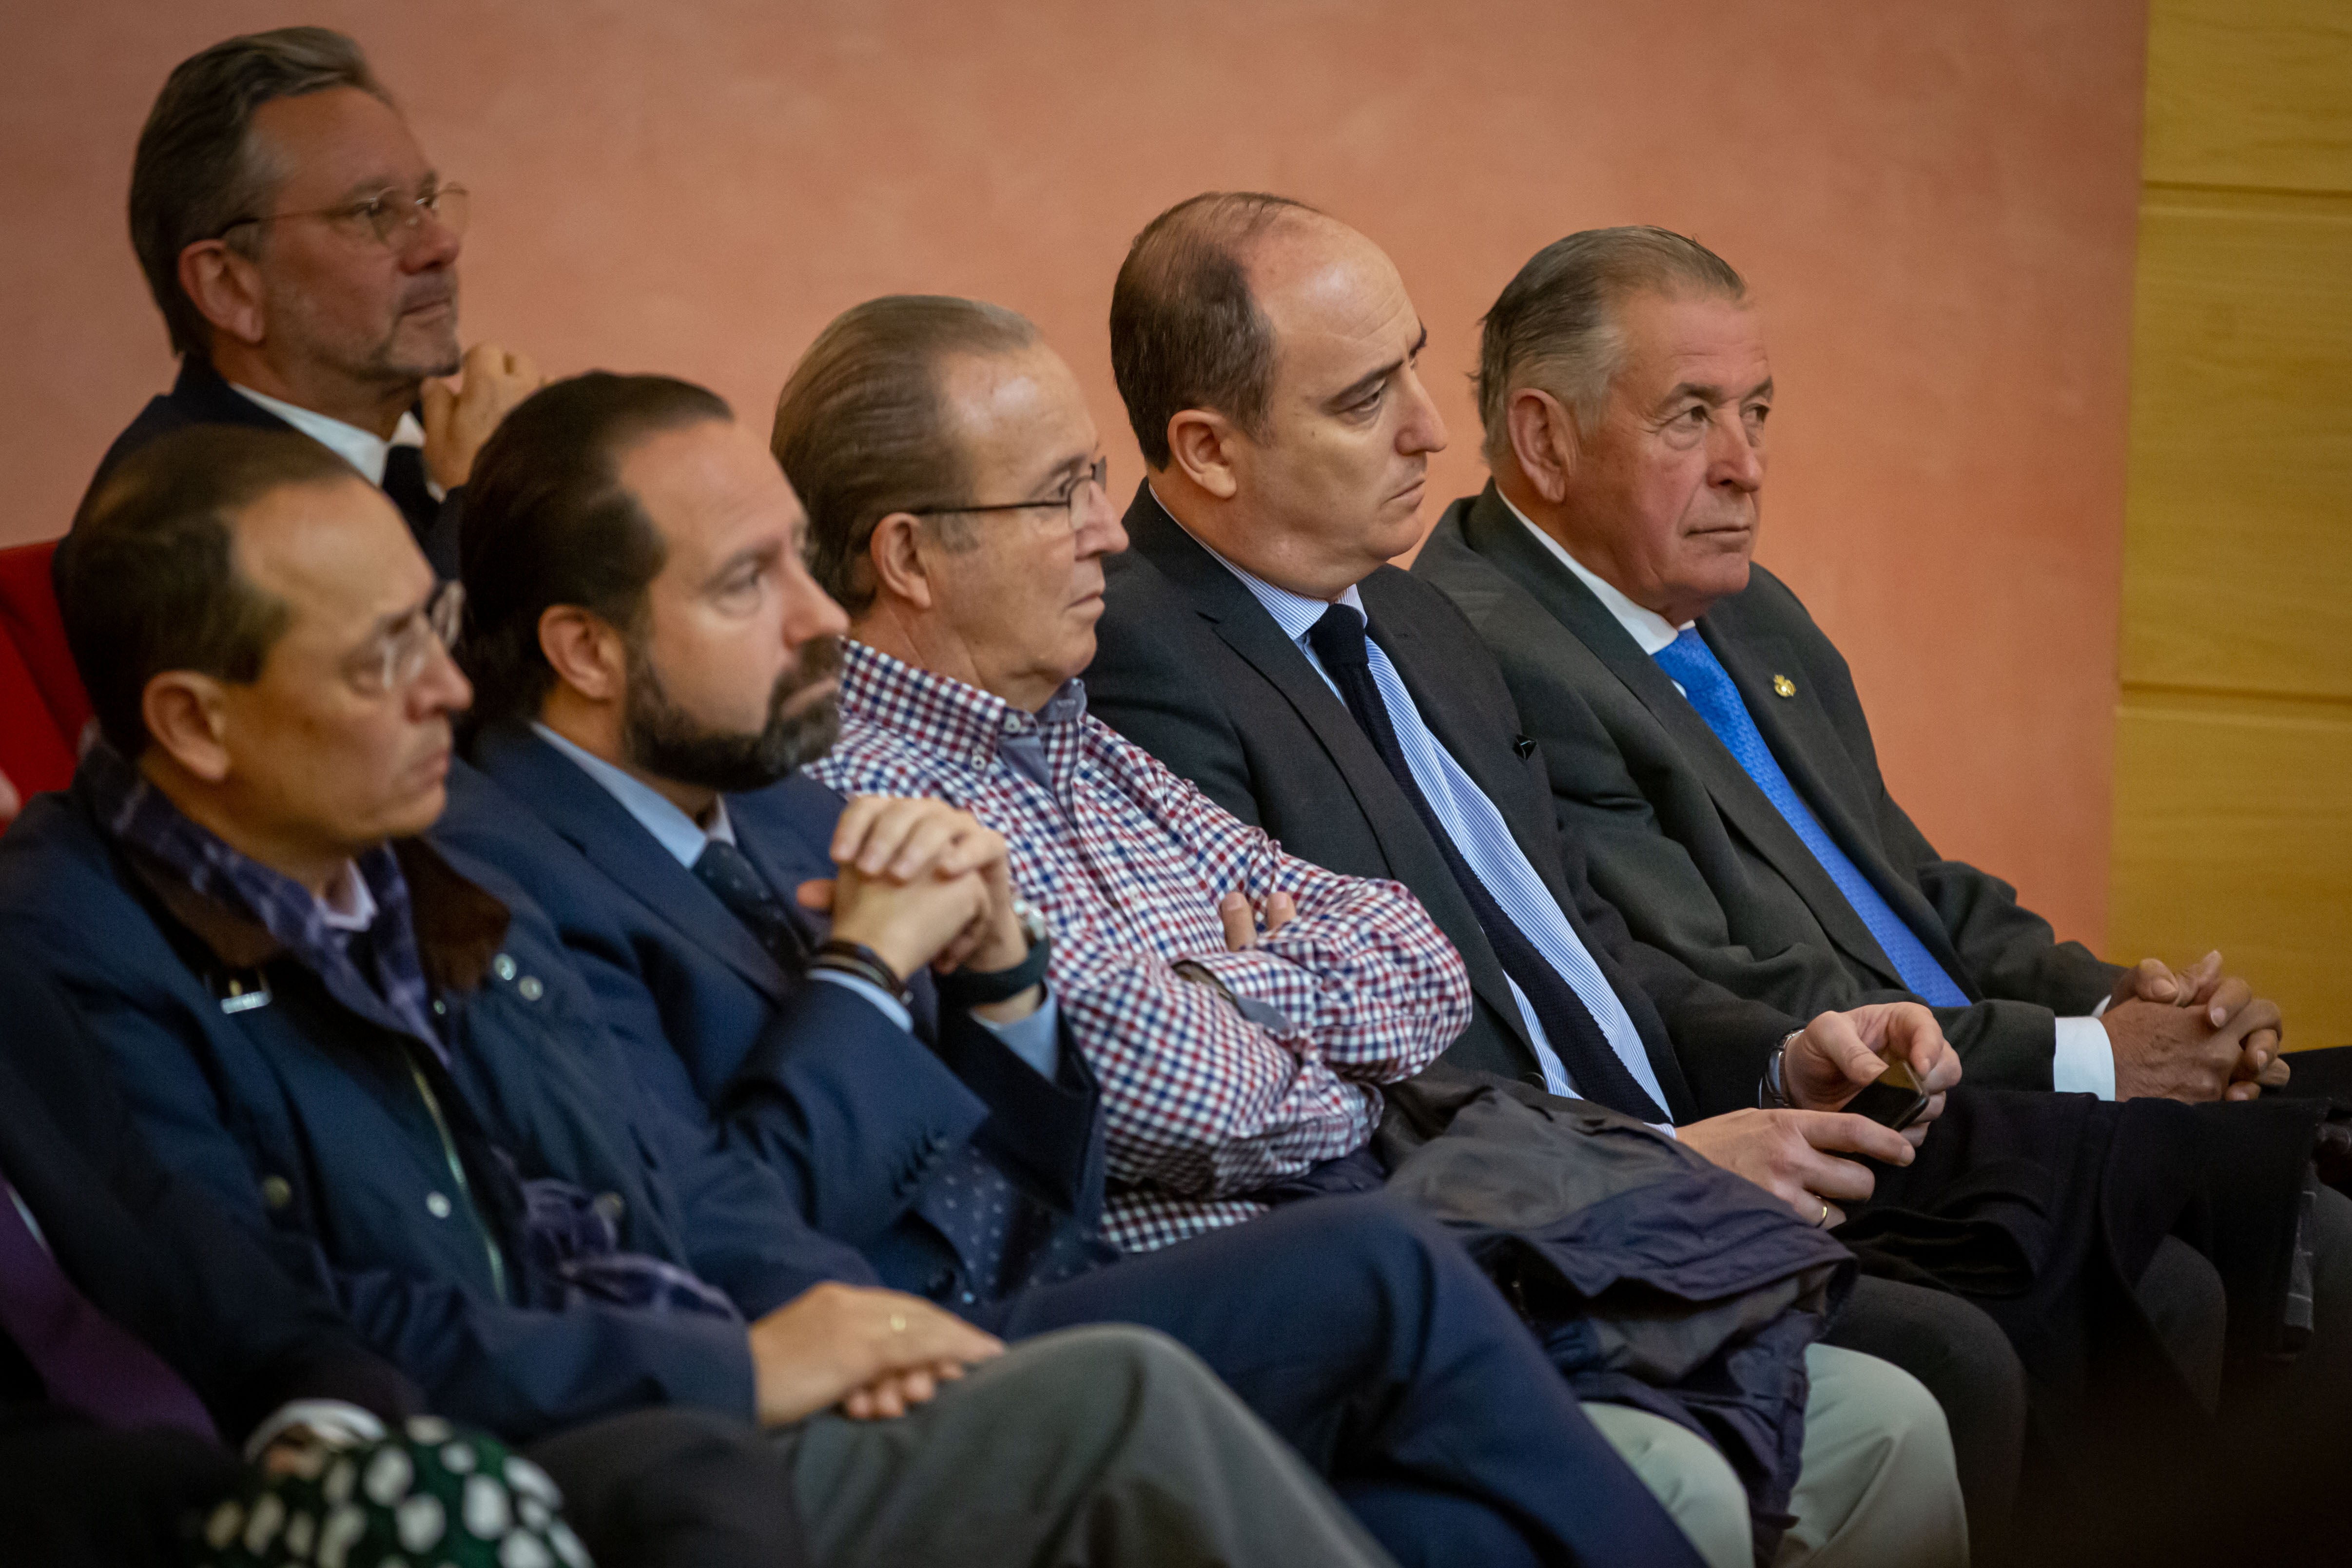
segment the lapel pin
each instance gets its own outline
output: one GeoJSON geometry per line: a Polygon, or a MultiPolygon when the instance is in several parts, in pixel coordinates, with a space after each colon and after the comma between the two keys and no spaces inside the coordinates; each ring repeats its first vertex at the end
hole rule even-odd
{"type": "Polygon", "coordinates": [[[1775,692],[1780,697],[1786,698],[1793,696],[1796,691],[1795,684],[1784,674],[1775,674],[1772,678],[1772,685],[1775,692]]]}

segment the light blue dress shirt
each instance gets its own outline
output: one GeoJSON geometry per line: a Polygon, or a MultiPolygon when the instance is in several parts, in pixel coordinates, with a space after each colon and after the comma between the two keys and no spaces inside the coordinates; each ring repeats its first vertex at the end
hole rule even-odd
{"type": "MultiPolygon", "coordinates": [[[[1367,638],[1370,671],[1412,778],[1465,861],[1511,920],[1576,992],[1628,1071],[1658,1105],[1668,1103],[1636,1029],[1622,1002],[1511,834],[1499,811],[1431,732],[1383,648],[1367,638]]],[[[1308,641],[1308,632],[1330,607],[1326,601],[1292,593],[1248,572],[1203,543],[1202,548],[1234,574],[1299,649],[1336,697],[1339,693],[1308,641]]],[[[1550,1092],[1580,1098],[1524,992],[1507,977],[1550,1092]]],[[[1356,586],[1339,597],[1370,624],[1356,586]]]]}
{"type": "MultiPolygon", "coordinates": [[[[710,825],[706,829],[657,790],[620,768],[576,745],[544,725],[533,721],[531,729],[609,793],[682,866],[690,871],[710,840],[739,846],[722,797],[715,800],[710,825]]],[[[1001,1025],[974,1014],[975,1020],[990,1030],[1012,1051],[1043,1075],[1054,1076],[1058,1058],[1058,1008],[1049,990],[1039,1008],[1026,1018],[1001,1025]]],[[[819,982],[837,985],[866,998],[902,1030],[911,1031],[912,1019],[906,1006],[898,998],[865,979],[832,969],[814,969],[809,977],[819,982]]],[[[789,896],[789,890],[779,890],[779,896],[789,896]]]]}

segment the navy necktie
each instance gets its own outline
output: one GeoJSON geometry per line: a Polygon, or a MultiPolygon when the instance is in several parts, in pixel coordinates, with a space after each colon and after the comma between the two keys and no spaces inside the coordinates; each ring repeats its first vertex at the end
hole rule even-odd
{"type": "Polygon", "coordinates": [[[217,1431],[200,1399],[178,1374],[142,1342],[117,1323],[78,1289],[19,1210],[14,1187],[0,1178],[0,1324],[46,1385],[51,1403],[73,1409],[110,1428],[175,1427],[215,1440],[217,1431]]]}
{"type": "Polygon", "coordinates": [[[1580,1094],[1651,1124],[1671,1121],[1626,1067],[1580,998],[1510,918],[1465,860],[1414,780],[1370,671],[1364,620],[1350,605],[1334,603],[1308,632],[1309,641],[1350,711],[1426,827],[1507,974],[1526,996],[1580,1094]]]}
{"type": "Polygon", "coordinates": [[[808,946],[793,917],[751,860],[735,844],[711,838],[693,865],[693,872],[750,931],[780,967],[789,972],[799,972],[809,956],[808,946]]]}
{"type": "Polygon", "coordinates": [[[1696,627],[1684,629],[1672,644],[1653,655],[1657,665],[1679,684],[1695,710],[1810,850],[1886,955],[1907,989],[1933,1006],[1966,1007],[1969,1000],[1914,932],[1826,831],[1785,776],[1728,675],[1696,627]]]}

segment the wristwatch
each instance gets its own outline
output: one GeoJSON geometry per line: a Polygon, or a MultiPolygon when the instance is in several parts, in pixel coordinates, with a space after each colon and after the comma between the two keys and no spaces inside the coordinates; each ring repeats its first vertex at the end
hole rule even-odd
{"type": "Polygon", "coordinates": [[[1009,1000],[1045,980],[1050,956],[1050,931],[1041,912],[1017,894],[1013,901],[1013,911],[1029,944],[1025,956],[1013,967],[992,971],[955,970],[939,979],[939,992],[943,1004],[961,1010],[1009,1000]]]}
{"type": "Polygon", "coordinates": [[[1769,1061],[1759,1084],[1759,1106],[1766,1108],[1790,1108],[1791,1103],[1786,1095],[1783,1075],[1783,1063],[1788,1047],[1803,1033],[1803,1030],[1792,1030],[1783,1038],[1769,1061]]]}

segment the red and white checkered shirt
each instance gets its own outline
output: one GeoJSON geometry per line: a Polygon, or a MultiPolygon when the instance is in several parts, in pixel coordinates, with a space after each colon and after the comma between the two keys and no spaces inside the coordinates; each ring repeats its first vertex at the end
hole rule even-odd
{"type": "Polygon", "coordinates": [[[1380,1085],[1413,1075],[1448,1046],[1470,1018],[1471,992],[1463,961],[1412,894],[1398,883],[1342,876],[1287,855],[1264,831],[1245,825],[1084,710],[1084,687],[1073,680],[1034,716],[988,693],[850,643],[843,676],[841,739],[809,772],[842,793],[940,798],[968,811],[1009,840],[1016,888],[1048,918],[1053,945],[1048,978],[1061,1011],[1103,1085],[1112,1188],[1105,1234],[1127,1249],[1149,1249],[1262,1213],[1265,1206],[1236,1197],[1363,1145],[1381,1115],[1380,1085]],[[1216,904],[1237,887],[1258,907],[1276,890],[1293,895],[1298,916],[1244,952],[1228,952],[1216,904]],[[1230,995],[1177,974],[1180,961],[1211,972],[1230,995]]]}

